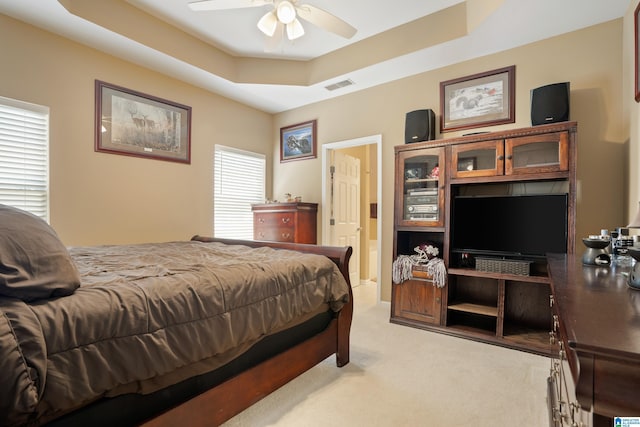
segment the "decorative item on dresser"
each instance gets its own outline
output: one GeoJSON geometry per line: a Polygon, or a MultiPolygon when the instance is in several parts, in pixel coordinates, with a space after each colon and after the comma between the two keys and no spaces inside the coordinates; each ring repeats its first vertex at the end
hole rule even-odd
{"type": "Polygon", "coordinates": [[[265,241],[274,241],[296,243],[313,244],[317,244],[317,203],[297,202],[288,202],[286,203],[275,203],[253,204],[252,208],[254,219],[254,240],[265,241]]]}
{"type": "Polygon", "coordinates": [[[548,335],[551,318],[549,303],[550,288],[545,255],[549,252],[573,253],[575,249],[576,145],[577,124],[573,121],[401,145],[396,145],[395,208],[393,263],[413,253],[416,246],[426,241],[441,249],[447,275],[445,287],[432,286],[433,276],[413,268],[397,283],[392,284],[391,322],[547,355],[551,354],[548,335]]]}

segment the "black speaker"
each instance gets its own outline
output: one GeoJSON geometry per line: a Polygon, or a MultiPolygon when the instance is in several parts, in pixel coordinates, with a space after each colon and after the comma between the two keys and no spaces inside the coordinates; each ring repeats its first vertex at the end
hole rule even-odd
{"type": "Polygon", "coordinates": [[[564,121],[569,121],[570,103],[570,82],[562,82],[548,85],[536,88],[531,90],[531,122],[533,126],[564,121]]]}
{"type": "Polygon", "coordinates": [[[406,113],[405,132],[405,143],[409,143],[422,141],[433,140],[435,139],[435,115],[432,109],[425,109],[423,110],[417,110],[406,113]]]}

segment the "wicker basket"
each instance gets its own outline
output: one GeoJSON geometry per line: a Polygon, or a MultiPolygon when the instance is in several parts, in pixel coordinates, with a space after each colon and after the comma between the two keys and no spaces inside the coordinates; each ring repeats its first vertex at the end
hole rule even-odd
{"type": "Polygon", "coordinates": [[[476,260],[476,270],[480,271],[511,274],[526,276],[530,276],[530,267],[531,261],[515,260],[492,258],[477,257],[476,260]]]}

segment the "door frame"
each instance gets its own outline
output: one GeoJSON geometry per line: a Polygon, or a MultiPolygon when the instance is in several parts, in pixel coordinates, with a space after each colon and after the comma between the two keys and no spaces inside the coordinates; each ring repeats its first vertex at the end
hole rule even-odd
{"type": "MultiPolygon", "coordinates": [[[[377,249],[376,272],[377,302],[381,302],[381,249],[382,221],[383,209],[381,209],[382,193],[382,134],[377,134],[358,138],[327,143],[321,145],[322,153],[321,157],[322,161],[322,244],[328,244],[330,236],[329,233],[330,227],[329,223],[331,214],[330,209],[330,163],[329,159],[331,158],[330,151],[334,150],[366,145],[376,145],[377,157],[377,201],[378,205],[377,214],[377,249]]],[[[361,207],[361,209],[370,209],[367,207],[361,207]]],[[[363,250],[361,247],[361,254],[363,250]]]]}

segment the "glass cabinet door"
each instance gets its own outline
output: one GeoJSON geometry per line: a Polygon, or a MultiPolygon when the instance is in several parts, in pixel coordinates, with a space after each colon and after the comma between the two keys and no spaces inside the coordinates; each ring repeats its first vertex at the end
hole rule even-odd
{"type": "Polygon", "coordinates": [[[457,145],[452,146],[452,170],[451,174],[453,178],[481,177],[502,175],[504,167],[504,145],[502,140],[497,140],[493,141],[488,141],[457,145]]]}
{"type": "Polygon", "coordinates": [[[533,173],[563,171],[568,170],[568,134],[564,132],[555,133],[523,137],[513,138],[505,140],[505,149],[507,161],[505,164],[505,175],[511,175],[525,173],[533,173]]]}
{"type": "Polygon", "coordinates": [[[402,152],[398,153],[397,180],[396,195],[401,199],[396,201],[396,217],[399,224],[410,225],[440,226],[444,224],[443,217],[444,213],[442,208],[444,199],[443,187],[444,177],[444,148],[436,148],[402,152]]]}

